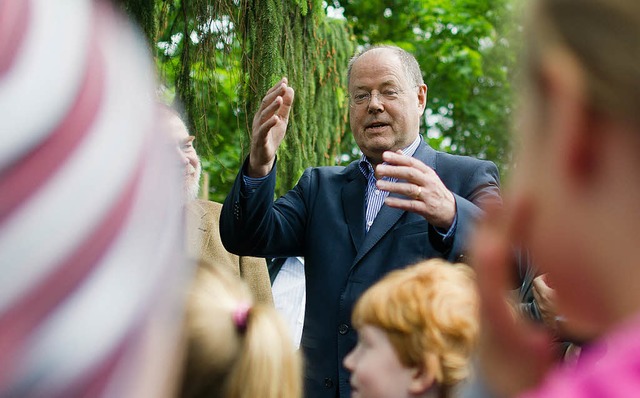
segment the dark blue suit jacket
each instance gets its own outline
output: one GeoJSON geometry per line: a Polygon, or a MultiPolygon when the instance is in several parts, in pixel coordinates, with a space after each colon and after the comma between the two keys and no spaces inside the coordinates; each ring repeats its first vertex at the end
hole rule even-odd
{"type": "Polygon", "coordinates": [[[305,398],[319,398],[349,397],[349,373],[342,365],[342,360],[355,345],[357,336],[351,326],[350,317],[355,301],[371,285],[391,270],[404,267],[423,259],[439,257],[458,262],[465,246],[465,237],[480,212],[478,205],[485,201],[499,199],[499,178],[497,169],[492,162],[437,152],[422,141],[414,156],[436,171],[444,183],[455,195],[457,210],[456,233],[449,245],[444,245],[441,237],[420,215],[383,206],[369,231],[365,234],[365,195],[367,182],[356,161],[345,167],[320,167],[307,169],[294,188],[274,203],[275,168],[257,190],[247,195],[241,190],[242,171],[238,176],[234,186],[224,204],[220,222],[220,230],[223,244],[230,252],[240,255],[271,257],[303,256],[305,260],[306,286],[306,314],[301,345],[305,354],[305,398]]]}

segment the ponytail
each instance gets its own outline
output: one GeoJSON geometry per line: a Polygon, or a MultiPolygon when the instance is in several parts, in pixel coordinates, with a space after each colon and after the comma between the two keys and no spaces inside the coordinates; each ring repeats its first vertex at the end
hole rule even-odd
{"type": "Polygon", "coordinates": [[[267,304],[253,304],[253,298],[246,284],[226,270],[214,267],[201,265],[189,294],[185,322],[187,349],[180,398],[216,397],[223,398],[300,398],[302,394],[301,358],[294,346],[286,325],[274,308],[267,304]]]}
{"type": "Polygon", "coordinates": [[[289,331],[277,312],[273,307],[263,304],[258,304],[248,311],[243,346],[236,361],[230,371],[227,383],[226,398],[300,398],[302,394],[301,356],[293,346],[289,331]]]}

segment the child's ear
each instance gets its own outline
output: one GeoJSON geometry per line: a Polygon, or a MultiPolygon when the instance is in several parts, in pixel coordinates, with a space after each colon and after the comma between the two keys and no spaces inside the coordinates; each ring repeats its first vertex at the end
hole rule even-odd
{"type": "Polygon", "coordinates": [[[425,354],[425,366],[422,366],[413,368],[412,380],[409,387],[410,392],[417,395],[422,394],[434,386],[438,380],[442,380],[442,371],[437,356],[431,353],[425,354]]]}

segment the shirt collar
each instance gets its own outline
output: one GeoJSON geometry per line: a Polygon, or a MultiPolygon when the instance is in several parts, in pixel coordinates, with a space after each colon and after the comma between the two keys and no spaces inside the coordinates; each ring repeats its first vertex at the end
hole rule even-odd
{"type": "MultiPolygon", "coordinates": [[[[359,163],[359,167],[365,178],[368,178],[370,174],[372,174],[374,170],[372,165],[366,156],[363,154],[360,159],[359,163]]],[[[420,133],[416,138],[410,145],[406,147],[401,149],[402,154],[408,156],[413,156],[415,152],[420,144],[422,140],[420,133]]],[[[384,161],[383,164],[387,164],[384,161]]]]}

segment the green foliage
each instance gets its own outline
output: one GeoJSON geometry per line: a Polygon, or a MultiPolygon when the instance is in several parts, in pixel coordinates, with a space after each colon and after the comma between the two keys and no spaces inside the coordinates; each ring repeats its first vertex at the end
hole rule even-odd
{"type": "Polygon", "coordinates": [[[345,0],[333,2],[334,6],[341,6],[361,45],[384,43],[393,43],[413,53],[421,65],[425,81],[429,88],[427,110],[422,132],[433,147],[459,154],[476,156],[493,160],[504,170],[509,161],[510,153],[508,136],[511,127],[512,99],[511,81],[515,68],[514,32],[517,27],[513,14],[512,0],[400,0],[392,2],[381,0],[345,0]]]}
{"type": "Polygon", "coordinates": [[[348,111],[348,104],[343,100],[346,95],[346,68],[349,58],[353,53],[354,47],[344,21],[328,19],[320,1],[308,1],[254,0],[247,3],[247,14],[243,19],[248,24],[245,39],[248,56],[243,60],[248,79],[246,85],[247,103],[252,112],[256,111],[263,96],[282,76],[287,76],[289,83],[295,90],[295,98],[286,137],[278,152],[279,157],[277,194],[282,194],[292,187],[307,166],[334,165],[339,154],[340,143],[345,134],[348,111]]]}
{"type": "Polygon", "coordinates": [[[287,135],[278,153],[279,158],[277,194],[282,194],[293,186],[307,166],[335,164],[345,132],[348,108],[345,100],[345,67],[355,48],[345,20],[331,20],[326,17],[321,0],[159,0],[153,1],[121,0],[124,6],[142,25],[150,41],[157,38],[156,59],[160,77],[164,84],[162,96],[183,106],[189,128],[197,138],[196,146],[206,172],[210,174],[210,198],[219,201],[224,199],[242,162],[248,153],[251,121],[261,99],[269,88],[284,75],[297,92],[287,135]],[[153,24],[148,25],[148,18],[141,18],[149,9],[154,12],[153,24]],[[141,3],[147,4],[146,12],[141,11],[141,3]]]}
{"type": "Polygon", "coordinates": [[[267,90],[285,75],[296,94],[287,134],[278,154],[279,159],[277,195],[281,194],[293,186],[306,166],[341,164],[360,155],[349,130],[346,79],[346,67],[357,46],[381,43],[397,44],[416,55],[429,88],[428,110],[422,128],[423,135],[433,147],[455,153],[493,159],[504,171],[510,156],[508,136],[512,111],[511,79],[515,69],[514,33],[518,27],[513,18],[512,0],[335,0],[326,2],[315,0],[117,0],[139,23],[151,43],[156,43],[155,54],[160,78],[164,83],[162,95],[183,105],[204,168],[210,175],[210,198],[221,202],[228,192],[242,161],[248,154],[252,117],[267,90]],[[327,7],[343,8],[344,19],[327,18],[327,7]]]}
{"type": "Polygon", "coordinates": [[[156,57],[160,76],[165,85],[165,97],[174,100],[184,108],[191,134],[196,135],[196,147],[205,172],[210,175],[209,195],[212,200],[223,202],[247,153],[249,127],[245,97],[242,91],[245,79],[242,64],[244,49],[238,30],[242,23],[241,19],[242,7],[232,1],[178,0],[162,1],[160,32],[156,57]]]}

